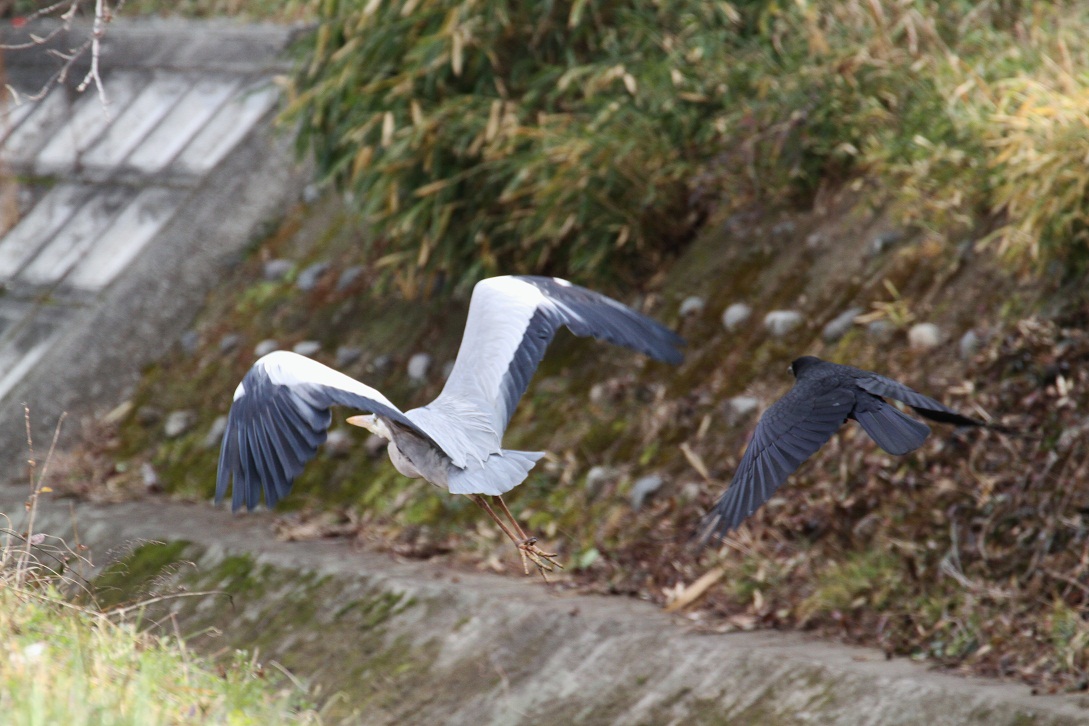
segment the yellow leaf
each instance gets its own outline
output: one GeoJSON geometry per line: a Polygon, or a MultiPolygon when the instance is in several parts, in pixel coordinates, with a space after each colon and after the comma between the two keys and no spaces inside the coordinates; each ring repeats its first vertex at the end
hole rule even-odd
{"type": "Polygon", "coordinates": [[[388,111],[383,115],[382,138],[382,144],[384,148],[392,142],[393,135],[395,131],[395,122],[393,114],[388,111]]]}
{"type": "Polygon", "coordinates": [[[716,567],[707,572],[690,585],[683,588],[676,598],[666,606],[665,612],[676,612],[697,600],[713,585],[725,575],[725,569],[721,567],[716,567]]]}
{"type": "Polygon", "coordinates": [[[463,66],[464,41],[460,31],[455,29],[452,35],[452,41],[451,64],[454,75],[460,77],[463,66]]]}

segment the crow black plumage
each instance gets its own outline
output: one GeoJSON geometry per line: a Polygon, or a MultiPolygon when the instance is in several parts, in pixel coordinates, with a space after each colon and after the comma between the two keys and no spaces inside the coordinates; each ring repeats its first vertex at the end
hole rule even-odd
{"type": "Polygon", "coordinates": [[[797,380],[790,391],[768,408],[758,422],[751,442],[742,457],[731,484],[701,525],[700,540],[705,541],[712,536],[721,537],[737,526],[763,504],[806,459],[817,451],[848,419],[854,419],[883,450],[894,455],[905,454],[921,446],[930,432],[927,425],[911,418],[884,400],[890,398],[902,402],[927,419],[959,426],[984,426],[1003,429],[959,413],[896,381],[869,371],[833,363],[811,356],[803,356],[789,366],[797,380]]]}

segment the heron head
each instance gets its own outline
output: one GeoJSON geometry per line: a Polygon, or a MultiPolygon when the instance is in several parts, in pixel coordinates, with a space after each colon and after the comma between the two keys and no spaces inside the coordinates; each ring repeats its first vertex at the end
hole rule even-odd
{"type": "Polygon", "coordinates": [[[358,415],[347,418],[346,421],[348,424],[364,428],[374,434],[388,440],[390,437],[386,428],[378,419],[375,414],[369,414],[365,415],[358,415]]]}

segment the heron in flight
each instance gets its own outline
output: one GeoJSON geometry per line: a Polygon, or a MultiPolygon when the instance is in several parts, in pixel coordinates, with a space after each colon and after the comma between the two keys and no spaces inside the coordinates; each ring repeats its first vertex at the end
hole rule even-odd
{"type": "Polygon", "coordinates": [[[523,481],[544,453],[502,449],[502,437],[513,413],[555,332],[563,325],[576,335],[595,337],[673,364],[681,363],[683,339],[666,327],[610,298],[558,278],[531,276],[504,276],[482,280],[474,287],[462,341],[452,371],[439,396],[428,405],[402,412],[379,391],[307,357],[284,351],[273,352],[257,360],[235,391],[221,447],[217,476],[216,503],[222,500],[233,478],[232,510],[256,507],[262,492],[269,508],[289,493],[292,483],[326,438],[333,404],[368,413],[347,418],[347,422],[367,429],[388,441],[387,452],[397,471],[410,478],[421,477],[450,493],[467,495],[491,517],[518,548],[526,574],[531,560],[543,575],[559,564],[524,532],[501,496],[523,481]],[[484,495],[493,496],[511,525],[507,526],[484,495]]]}
{"type": "Polygon", "coordinates": [[[910,417],[884,400],[890,398],[902,402],[924,417],[934,421],[960,426],[986,427],[1006,433],[1016,433],[1011,429],[965,416],[899,382],[873,372],[826,361],[813,356],[802,356],[788,367],[797,380],[790,391],[770,406],[758,421],[752,440],[744,453],[729,487],[701,524],[699,539],[704,542],[713,536],[721,537],[737,527],[767,500],[806,459],[818,451],[847,420],[854,419],[885,452],[901,456],[920,447],[930,433],[929,426],[910,417]]]}

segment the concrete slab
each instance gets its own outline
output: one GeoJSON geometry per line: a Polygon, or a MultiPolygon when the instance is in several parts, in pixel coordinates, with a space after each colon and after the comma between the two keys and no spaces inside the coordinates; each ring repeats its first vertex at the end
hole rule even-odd
{"type": "Polygon", "coordinates": [[[44,286],[58,284],[80,261],[91,249],[94,244],[129,203],[135,194],[134,190],[122,187],[107,187],[92,195],[37,253],[34,257],[19,273],[16,280],[32,285],[44,286]]]}
{"type": "Polygon", "coordinates": [[[0,239],[0,282],[6,283],[11,281],[76,213],[94,193],[86,184],[62,183],[50,190],[15,227],[0,239]]]}
{"type": "MultiPolygon", "coordinates": [[[[83,57],[69,73],[69,86],[55,88],[40,101],[11,114],[0,158],[9,169],[43,178],[36,184],[47,193],[21,194],[23,216],[0,240],[0,319],[12,321],[12,330],[39,331],[28,340],[0,334],[0,374],[0,459],[18,460],[23,401],[30,404],[43,433],[62,413],[89,414],[99,405],[112,406],[143,365],[163,354],[162,342],[187,323],[224,266],[253,238],[254,232],[298,198],[306,175],[294,160],[290,140],[269,130],[280,95],[270,78],[289,67],[282,53],[296,30],[291,28],[214,23],[112,22],[104,40],[101,68],[109,105],[105,109],[94,91],[76,95],[70,85],[82,78],[88,59],[83,57]]],[[[25,92],[55,73],[57,60],[44,47],[5,56],[8,79],[25,92]]],[[[51,39],[50,47],[63,52],[86,41],[91,28],[84,24],[51,39]]],[[[0,43],[48,34],[50,23],[19,29],[0,25],[0,43]]]]}
{"type": "Polygon", "coordinates": [[[21,123],[14,127],[0,146],[0,162],[15,168],[30,167],[40,149],[48,143],[57,129],[71,113],[71,100],[64,93],[51,93],[39,102],[25,102],[21,123]]]}
{"type": "Polygon", "coordinates": [[[279,99],[279,91],[268,79],[240,90],[207,121],[174,163],[175,172],[200,175],[214,169],[253,128],[256,123],[270,112],[279,99]]]}
{"type": "MultiPolygon", "coordinates": [[[[1089,704],[1080,696],[1032,696],[1026,686],[945,675],[905,659],[888,660],[876,650],[815,641],[800,635],[769,632],[714,634],[694,630],[686,620],[630,598],[576,595],[548,588],[534,578],[506,578],[361,552],[344,542],[280,542],[270,535],[270,515],[234,517],[223,510],[151,500],[104,507],[43,499],[36,530],[74,543],[75,531],[98,565],[142,541],[194,541],[181,557],[193,566],[172,568],[173,574],[155,582],[159,594],[184,586],[188,596],[141,613],[145,622],[175,618],[184,632],[216,630],[217,638],[193,637],[189,645],[213,650],[261,643],[261,657],[289,665],[298,662],[297,675],[323,685],[322,693],[344,692],[344,712],[357,708],[353,722],[372,724],[428,723],[509,725],[527,723],[634,724],[773,724],[988,725],[1089,723],[1089,704]],[[227,558],[245,555],[257,563],[238,592],[217,571],[227,558]],[[375,617],[375,603],[400,604],[383,618],[375,617]],[[357,622],[347,616],[355,607],[371,615],[357,622]],[[305,590],[320,582],[320,597],[305,590]],[[292,600],[305,600],[296,612],[292,600]]],[[[22,515],[23,488],[0,487],[0,512],[22,515]]]]}
{"type": "MultiPolygon", "coordinates": [[[[99,140],[119,115],[123,113],[149,82],[148,73],[120,72],[109,75],[108,97],[109,105],[104,107],[97,95],[90,93],[80,96],[73,106],[70,117],[65,119],[61,126],[53,131],[49,140],[35,158],[33,166],[36,173],[42,175],[70,174],[75,171],[77,163],[82,163],[81,155],[99,140]]],[[[54,90],[50,95],[63,91],[63,89],[54,90]]]]}
{"type": "Polygon", "coordinates": [[[73,287],[94,291],[104,288],[132,262],[155,237],[177,210],[184,200],[186,194],[178,190],[163,188],[149,188],[140,193],[114,220],[90,249],[66,282],[73,287]]]}
{"type": "Polygon", "coordinates": [[[127,167],[142,175],[151,175],[164,170],[201,130],[212,116],[236,93],[239,81],[235,77],[199,79],[186,95],[179,100],[176,113],[172,113],[161,121],[124,163],[127,167]]]}
{"type": "Polygon", "coordinates": [[[193,81],[184,74],[157,72],[128,106],[124,108],[102,136],[82,158],[82,163],[87,166],[111,169],[123,163],[126,158],[164,118],[174,110],[180,99],[191,89],[193,81]]]}

